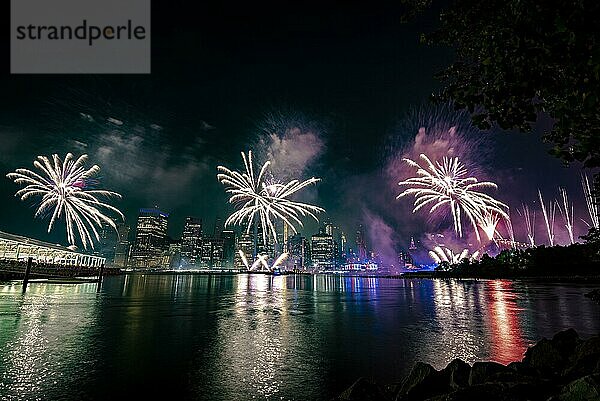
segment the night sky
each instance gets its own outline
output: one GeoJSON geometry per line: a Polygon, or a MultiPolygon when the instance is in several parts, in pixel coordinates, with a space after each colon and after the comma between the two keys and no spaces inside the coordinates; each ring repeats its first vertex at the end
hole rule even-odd
{"type": "MultiPolygon", "coordinates": [[[[8,56],[2,64],[0,107],[0,169],[3,175],[19,167],[30,167],[37,154],[89,153],[92,161],[101,165],[101,186],[122,193],[125,199],[117,203],[133,226],[138,208],[156,205],[170,213],[170,235],[178,238],[186,215],[202,216],[209,231],[217,215],[225,217],[230,210],[222,187],[215,178],[217,164],[241,168],[240,150],[254,149],[258,154],[270,138],[264,132],[270,121],[285,122],[313,133],[312,142],[302,144],[306,162],[289,168],[280,167],[289,176],[322,177],[323,181],[302,197],[326,208],[330,218],[351,233],[359,222],[367,223],[372,244],[377,237],[387,237],[384,246],[406,246],[412,234],[419,238],[426,232],[444,228],[426,223],[424,216],[410,216],[408,205],[394,199],[396,189],[385,172],[390,159],[402,155],[402,146],[414,139],[418,127],[411,128],[410,110],[428,109],[428,97],[440,87],[433,76],[453,59],[451,50],[419,45],[419,34],[435,29],[436,9],[407,24],[400,23],[403,10],[396,0],[387,5],[345,2],[343,7],[317,2],[200,2],[179,0],[152,4],[152,75],[10,75],[8,56]]],[[[524,201],[534,204],[538,187],[554,198],[558,185],[567,186],[577,207],[576,217],[584,217],[577,165],[567,168],[547,153],[539,134],[490,132],[475,153],[488,155],[480,160],[480,174],[499,183],[498,197],[517,208],[524,201]]],[[[0,181],[0,230],[65,243],[64,227],[59,225],[51,235],[45,234],[46,223],[32,220],[33,206],[14,199],[16,185],[6,178],[0,181]]],[[[305,233],[311,235],[318,227],[308,223],[305,233]]],[[[7,37],[2,42],[4,54],[9,55],[7,37]]],[[[583,234],[584,227],[578,223],[576,234],[583,234]]]]}

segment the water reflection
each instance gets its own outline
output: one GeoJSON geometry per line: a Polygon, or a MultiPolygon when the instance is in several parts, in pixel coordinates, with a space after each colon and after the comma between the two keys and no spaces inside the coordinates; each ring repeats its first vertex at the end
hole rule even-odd
{"type": "Polygon", "coordinates": [[[520,360],[529,344],[524,341],[519,316],[521,310],[517,305],[517,296],[513,289],[513,282],[506,280],[486,281],[486,288],[489,299],[489,304],[490,346],[490,358],[500,363],[507,364],[513,361],[520,360]]]}
{"type": "Polygon", "coordinates": [[[98,294],[95,285],[31,285],[25,297],[17,285],[0,286],[0,400],[57,399],[108,399],[153,398],[157,383],[170,392],[171,398],[206,400],[256,399],[276,400],[328,400],[360,376],[371,376],[383,382],[392,382],[408,372],[416,361],[427,361],[439,369],[457,356],[469,362],[492,359],[504,364],[520,358],[528,345],[567,327],[574,327],[585,337],[600,331],[597,306],[582,295],[590,288],[577,284],[541,284],[508,281],[404,280],[332,276],[202,275],[134,275],[107,278],[98,294]]]}
{"type": "MultiPolygon", "coordinates": [[[[77,342],[80,334],[90,335],[89,328],[95,323],[94,302],[96,286],[92,284],[66,285],[30,284],[27,294],[23,295],[21,285],[9,285],[0,286],[0,361],[1,371],[0,394],[4,399],[15,400],[42,400],[58,396],[55,390],[57,384],[71,383],[77,379],[73,374],[85,362],[93,363],[93,356],[77,342]],[[86,299],[86,302],[71,302],[75,300],[86,299]]],[[[75,388],[72,394],[80,394],[75,388]]]]}

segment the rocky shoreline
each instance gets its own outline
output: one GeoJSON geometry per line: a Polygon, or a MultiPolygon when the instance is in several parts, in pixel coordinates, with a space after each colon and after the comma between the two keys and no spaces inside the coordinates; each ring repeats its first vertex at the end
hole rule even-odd
{"type": "Polygon", "coordinates": [[[568,401],[600,400],[600,336],[595,336],[585,340],[580,339],[575,330],[569,329],[558,333],[550,340],[544,338],[527,350],[522,361],[504,365],[493,362],[476,362],[470,365],[459,359],[455,359],[444,368],[438,371],[428,364],[419,362],[415,365],[409,375],[399,382],[391,385],[381,385],[364,378],[360,378],[333,401],[414,401],[418,400],[441,401],[481,400],[488,401],[518,401],[523,400],[568,401]]]}

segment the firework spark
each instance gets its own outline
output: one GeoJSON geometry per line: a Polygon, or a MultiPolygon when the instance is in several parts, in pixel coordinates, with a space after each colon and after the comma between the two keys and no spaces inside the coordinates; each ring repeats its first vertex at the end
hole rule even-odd
{"type": "Polygon", "coordinates": [[[527,239],[531,247],[535,247],[535,217],[536,215],[535,210],[533,211],[530,210],[529,206],[523,203],[521,211],[517,210],[520,215],[524,218],[525,226],[527,233],[527,239]]]}
{"type": "Polygon", "coordinates": [[[469,256],[469,249],[463,249],[463,251],[459,253],[455,253],[450,249],[445,247],[435,246],[433,250],[429,251],[429,256],[438,264],[445,262],[451,264],[457,264],[464,260],[476,260],[479,256],[479,251],[475,251],[474,253],[469,256]]]}
{"type": "Polygon", "coordinates": [[[245,172],[233,171],[223,166],[218,166],[217,178],[226,188],[226,192],[231,195],[229,201],[238,208],[226,221],[225,225],[238,225],[247,224],[246,232],[249,233],[254,223],[261,224],[263,239],[266,243],[269,236],[277,243],[277,235],[274,220],[280,219],[290,227],[294,233],[298,233],[296,226],[303,227],[301,218],[309,216],[318,221],[316,214],[325,211],[321,208],[310,204],[290,200],[289,197],[311,184],[317,183],[320,179],[314,177],[304,181],[294,180],[284,184],[278,182],[274,179],[266,180],[270,163],[270,161],[265,162],[256,175],[251,150],[247,154],[241,153],[245,168],[245,172]]]}
{"type": "Polygon", "coordinates": [[[85,154],[76,159],[69,152],[62,161],[56,153],[51,159],[45,156],[40,156],[32,163],[41,173],[22,168],[6,175],[17,184],[26,186],[16,192],[15,196],[19,197],[23,201],[31,197],[41,197],[40,203],[35,213],[35,217],[51,216],[48,228],[49,233],[57,222],[64,215],[66,223],[67,239],[71,245],[75,245],[76,230],[85,249],[89,246],[94,247],[94,239],[99,242],[100,238],[97,229],[105,223],[116,229],[115,221],[99,210],[105,209],[117,214],[124,220],[123,214],[116,208],[100,200],[99,198],[121,197],[118,193],[106,190],[90,189],[95,182],[93,178],[98,172],[99,168],[96,164],[87,169],[84,165],[88,158],[85,154]]]}
{"type": "Polygon", "coordinates": [[[560,199],[556,203],[559,211],[563,218],[565,226],[569,235],[570,243],[574,244],[573,226],[574,204],[569,202],[569,201],[567,192],[565,188],[559,188],[560,199]]]}
{"type": "Polygon", "coordinates": [[[485,214],[490,213],[508,220],[509,216],[504,209],[508,209],[507,205],[478,190],[488,188],[497,189],[497,184],[487,181],[479,181],[474,177],[469,177],[466,167],[461,163],[457,157],[452,158],[444,157],[441,162],[434,163],[425,155],[421,153],[420,157],[425,163],[425,167],[408,158],[402,159],[416,170],[417,177],[410,178],[400,182],[399,185],[409,187],[397,196],[397,199],[409,195],[415,195],[413,214],[422,208],[432,206],[428,212],[432,213],[444,206],[449,206],[453,220],[455,232],[462,237],[462,231],[461,214],[465,214],[469,220],[479,240],[478,224],[485,223],[485,214]]]}
{"type": "Polygon", "coordinates": [[[590,221],[589,223],[584,220],[584,222],[588,227],[597,229],[600,228],[600,205],[595,197],[594,192],[595,188],[590,183],[587,175],[582,174],[582,185],[588,211],[590,217],[590,221]]]}
{"type": "Polygon", "coordinates": [[[550,201],[547,209],[545,204],[540,190],[538,188],[538,193],[541,207],[545,222],[548,238],[550,246],[554,246],[554,226],[556,210],[556,203],[550,201]]]}

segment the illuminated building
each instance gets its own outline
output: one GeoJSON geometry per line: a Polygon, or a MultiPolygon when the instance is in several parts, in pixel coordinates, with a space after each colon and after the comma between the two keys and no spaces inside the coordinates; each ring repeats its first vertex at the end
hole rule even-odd
{"type": "Polygon", "coordinates": [[[117,267],[125,268],[128,264],[131,248],[129,239],[130,227],[122,222],[117,225],[117,234],[118,238],[117,242],[115,246],[113,264],[117,267]]]}
{"type": "Polygon", "coordinates": [[[319,269],[333,269],[335,265],[334,260],[334,244],[333,237],[326,233],[325,229],[321,228],[317,234],[312,235],[311,240],[311,247],[312,265],[319,269]]]}
{"type": "Polygon", "coordinates": [[[363,224],[359,225],[357,229],[355,238],[356,250],[356,255],[360,262],[361,261],[366,261],[367,257],[366,243],[365,241],[363,227],[362,225],[363,224]]]}
{"type": "Polygon", "coordinates": [[[174,241],[170,244],[169,244],[167,256],[164,260],[164,264],[163,267],[172,269],[181,268],[181,249],[182,243],[179,241],[174,241]]]}
{"type": "Polygon", "coordinates": [[[224,265],[224,242],[222,238],[208,237],[204,237],[202,243],[202,251],[201,256],[200,267],[209,269],[226,267],[224,265]]]}
{"type": "Polygon", "coordinates": [[[235,250],[235,232],[232,230],[223,230],[221,233],[221,238],[223,242],[223,257],[224,267],[230,268],[234,266],[235,250]]]}
{"type": "Polygon", "coordinates": [[[186,217],[181,239],[181,263],[183,267],[196,265],[200,258],[202,246],[202,220],[194,217],[186,217]]]}
{"type": "Polygon", "coordinates": [[[161,211],[156,208],[144,208],[139,211],[136,230],[136,236],[131,257],[130,265],[135,268],[154,268],[163,266],[163,256],[168,249],[167,238],[168,214],[161,211]]]}
{"type": "Polygon", "coordinates": [[[235,259],[234,263],[236,268],[242,269],[246,267],[245,266],[240,255],[239,256],[239,251],[243,252],[249,263],[252,264],[254,260],[253,256],[254,254],[254,240],[252,234],[243,232],[239,238],[237,242],[236,250],[235,255],[235,259]]]}
{"type": "Polygon", "coordinates": [[[294,235],[289,237],[288,242],[288,249],[289,255],[287,260],[288,262],[287,264],[292,266],[294,270],[298,270],[303,269],[311,264],[311,260],[310,245],[308,240],[304,237],[299,234],[294,235]]]}
{"type": "Polygon", "coordinates": [[[14,262],[26,262],[30,256],[34,262],[68,266],[95,267],[99,267],[106,262],[105,258],[98,256],[90,255],[74,251],[66,247],[26,237],[0,232],[0,260],[14,262]]]}

